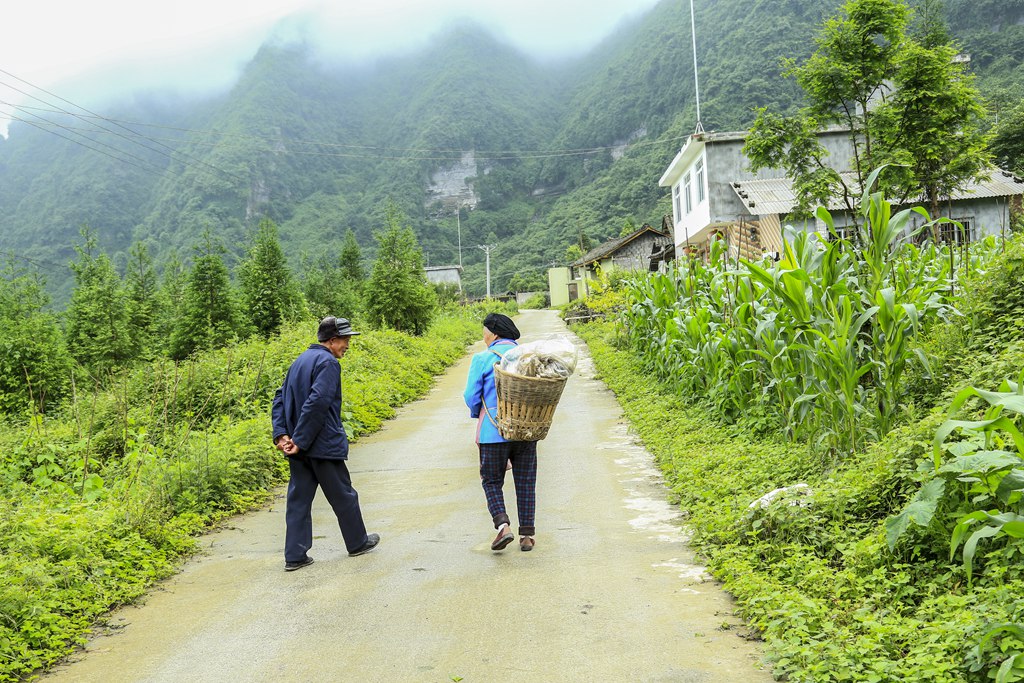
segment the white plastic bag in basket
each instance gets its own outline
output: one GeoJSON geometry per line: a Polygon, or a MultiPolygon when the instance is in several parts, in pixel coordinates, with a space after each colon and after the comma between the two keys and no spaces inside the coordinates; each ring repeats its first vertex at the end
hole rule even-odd
{"type": "Polygon", "coordinates": [[[528,377],[540,377],[553,379],[569,377],[575,371],[578,355],[576,346],[564,336],[521,344],[505,352],[501,364],[501,369],[506,372],[528,377]]]}

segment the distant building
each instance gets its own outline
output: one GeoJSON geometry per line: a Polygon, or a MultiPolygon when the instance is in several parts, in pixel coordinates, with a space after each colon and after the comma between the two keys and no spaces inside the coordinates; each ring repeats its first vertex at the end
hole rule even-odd
{"type": "Polygon", "coordinates": [[[571,270],[567,267],[553,267],[548,270],[549,294],[550,303],[553,308],[567,304],[571,301],[579,298],[579,287],[578,283],[572,282],[571,270]]]}
{"type": "Polygon", "coordinates": [[[658,262],[664,259],[666,249],[672,245],[671,234],[654,229],[646,224],[639,229],[625,236],[606,241],[566,267],[549,269],[548,274],[551,306],[559,306],[588,294],[587,280],[595,278],[598,270],[656,270],[658,262]]]}
{"type": "Polygon", "coordinates": [[[426,267],[425,269],[427,280],[433,284],[453,284],[458,287],[460,291],[462,290],[461,281],[462,266],[453,265],[455,266],[442,266],[426,267]]]}
{"type": "MultiPolygon", "coordinates": [[[[797,204],[791,181],[781,169],[763,169],[754,174],[749,169],[749,161],[742,152],[747,133],[698,133],[690,137],[659,180],[660,186],[672,188],[674,242],[677,253],[705,253],[710,237],[717,235],[725,239],[731,255],[757,259],[766,253],[782,252],[782,226],[797,204]]],[[[1019,207],[1024,184],[1005,170],[993,169],[988,180],[969,184],[942,203],[942,214],[963,224],[963,229],[944,225],[940,238],[958,242],[969,241],[1008,229],[1012,207],[1019,207]]],[[[828,152],[828,162],[841,171],[851,167],[852,147],[847,130],[834,129],[819,133],[819,141],[828,152]]],[[[839,201],[828,206],[838,227],[856,225],[855,217],[848,216],[839,201]]],[[[815,220],[797,222],[796,228],[825,231],[825,225],[815,220]]],[[[916,216],[914,228],[923,222],[916,216]]]]}

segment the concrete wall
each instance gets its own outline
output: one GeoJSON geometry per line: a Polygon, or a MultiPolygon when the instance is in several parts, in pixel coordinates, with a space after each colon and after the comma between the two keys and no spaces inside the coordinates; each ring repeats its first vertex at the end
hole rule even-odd
{"type": "Polygon", "coordinates": [[[661,247],[671,242],[671,238],[658,236],[648,232],[638,237],[613,254],[610,259],[602,259],[601,264],[602,269],[614,268],[625,270],[641,270],[645,271],[649,269],[650,257],[655,247],[661,247]]]}
{"type": "MultiPolygon", "coordinates": [[[[971,221],[971,240],[977,240],[989,235],[1002,235],[1009,232],[1010,224],[1010,210],[1008,197],[996,197],[957,201],[952,207],[947,203],[940,205],[940,216],[947,217],[960,222],[971,221]]],[[[925,222],[923,218],[914,213],[912,223],[914,230],[925,222]]]]}
{"type": "Polygon", "coordinates": [[[521,306],[533,297],[539,294],[547,294],[544,292],[517,292],[515,297],[517,304],[521,306]]]}
{"type": "Polygon", "coordinates": [[[559,267],[548,269],[549,291],[549,299],[552,307],[562,306],[569,303],[569,296],[568,285],[570,281],[570,269],[567,267],[559,267]]]}
{"type": "Polygon", "coordinates": [[[425,269],[426,277],[428,281],[434,284],[453,284],[461,287],[461,279],[458,266],[453,266],[449,267],[431,267],[425,269]]]}
{"type": "MultiPolygon", "coordinates": [[[[781,169],[762,169],[755,173],[750,170],[749,161],[742,152],[745,140],[729,139],[725,140],[710,140],[706,144],[710,205],[710,214],[707,223],[736,221],[740,217],[751,217],[750,213],[730,185],[732,181],[785,178],[787,173],[781,169]]],[[[842,169],[848,169],[852,155],[852,145],[847,135],[838,131],[820,134],[818,140],[829,153],[828,162],[842,169]]]]}

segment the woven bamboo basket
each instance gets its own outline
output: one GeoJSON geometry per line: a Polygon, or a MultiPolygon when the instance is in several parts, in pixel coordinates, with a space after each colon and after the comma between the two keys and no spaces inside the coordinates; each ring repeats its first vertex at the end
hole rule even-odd
{"type": "Polygon", "coordinates": [[[497,426],[503,438],[512,441],[537,441],[545,438],[551,425],[554,412],[564,388],[567,378],[552,378],[528,377],[503,371],[497,363],[494,368],[498,402],[497,411],[497,426]]]}

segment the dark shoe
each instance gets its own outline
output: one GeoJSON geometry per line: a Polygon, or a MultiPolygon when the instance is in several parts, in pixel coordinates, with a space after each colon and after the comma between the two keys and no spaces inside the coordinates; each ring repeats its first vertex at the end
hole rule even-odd
{"type": "Polygon", "coordinates": [[[534,538],[531,536],[523,536],[520,540],[520,550],[526,552],[531,551],[535,544],[534,538]]]}
{"type": "Polygon", "coordinates": [[[358,556],[369,552],[375,548],[380,542],[380,536],[376,533],[370,533],[367,537],[367,541],[358,549],[349,553],[349,556],[358,556]]]}
{"type": "Polygon", "coordinates": [[[494,551],[498,551],[502,550],[512,542],[515,536],[507,526],[503,526],[503,530],[500,530],[498,534],[493,541],[490,548],[494,551]]]}
{"type": "Polygon", "coordinates": [[[313,563],[313,558],[308,556],[303,559],[298,561],[286,562],[285,565],[285,571],[290,572],[307,566],[313,563]]]}

